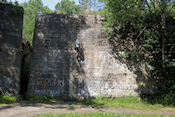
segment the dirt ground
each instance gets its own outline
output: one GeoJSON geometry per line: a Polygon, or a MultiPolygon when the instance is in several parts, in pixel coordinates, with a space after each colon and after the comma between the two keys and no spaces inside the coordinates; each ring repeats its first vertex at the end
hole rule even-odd
{"type": "Polygon", "coordinates": [[[167,115],[174,115],[175,117],[175,110],[167,111],[153,111],[135,110],[131,109],[117,108],[96,108],[89,106],[76,106],[71,103],[52,104],[32,104],[20,103],[16,103],[14,104],[4,104],[0,105],[0,117],[35,117],[36,114],[53,113],[64,113],[85,112],[91,113],[94,112],[99,112],[116,113],[134,114],[150,114],[167,115]]]}

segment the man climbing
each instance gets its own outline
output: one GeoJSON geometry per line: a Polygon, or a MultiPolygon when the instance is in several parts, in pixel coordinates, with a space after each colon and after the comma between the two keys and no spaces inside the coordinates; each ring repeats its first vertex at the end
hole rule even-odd
{"type": "Polygon", "coordinates": [[[78,38],[75,42],[75,49],[77,52],[78,53],[79,53],[80,45],[80,41],[79,43],[78,38]]]}

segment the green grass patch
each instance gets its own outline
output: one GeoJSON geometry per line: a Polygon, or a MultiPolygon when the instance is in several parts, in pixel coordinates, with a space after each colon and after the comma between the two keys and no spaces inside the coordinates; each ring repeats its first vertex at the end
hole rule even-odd
{"type": "Polygon", "coordinates": [[[0,104],[8,104],[17,102],[21,101],[21,97],[17,96],[15,96],[8,94],[4,94],[0,96],[0,104]]]}
{"type": "Polygon", "coordinates": [[[7,104],[17,102],[27,104],[42,104],[40,103],[47,104],[53,104],[68,103],[74,105],[82,105],[91,106],[99,108],[105,108],[103,107],[112,108],[120,108],[118,107],[125,108],[134,109],[143,110],[147,110],[170,111],[175,111],[175,106],[174,108],[173,104],[165,105],[159,103],[159,101],[153,100],[154,103],[152,103],[148,102],[150,101],[144,100],[138,97],[134,97],[130,96],[128,97],[110,98],[105,98],[99,97],[92,99],[85,100],[80,102],[67,102],[59,100],[54,97],[46,96],[31,96],[24,99],[26,100],[22,100],[20,97],[16,96],[14,96],[5,94],[1,96],[0,97],[0,104],[7,104]]]}
{"type": "Polygon", "coordinates": [[[170,106],[165,106],[161,104],[153,104],[146,102],[148,101],[143,100],[138,97],[134,97],[130,96],[131,97],[127,97],[111,98],[105,98],[97,97],[99,98],[85,100],[81,102],[81,105],[90,105],[96,107],[105,107],[116,108],[120,107],[125,108],[135,109],[148,110],[153,110],[164,109],[162,110],[174,109],[175,111],[175,108],[173,106],[169,105],[170,106]]]}
{"type": "Polygon", "coordinates": [[[169,116],[155,115],[150,115],[146,114],[142,115],[136,114],[120,114],[106,113],[71,113],[67,114],[45,114],[35,116],[37,117],[175,117],[175,116],[169,116]]]}

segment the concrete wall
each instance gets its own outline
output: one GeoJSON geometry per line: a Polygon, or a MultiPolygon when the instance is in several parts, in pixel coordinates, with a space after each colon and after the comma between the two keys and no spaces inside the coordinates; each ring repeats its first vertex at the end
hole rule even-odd
{"type": "Polygon", "coordinates": [[[105,34],[102,26],[104,18],[98,15],[62,15],[49,14],[45,15],[38,15],[36,19],[35,36],[34,34],[33,49],[34,47],[32,58],[31,72],[29,82],[29,95],[41,95],[56,96],[62,98],[73,98],[82,99],[90,97],[96,97],[98,96],[113,97],[131,95],[137,95],[136,75],[128,70],[127,66],[116,59],[111,52],[111,47],[105,37],[105,34]],[[79,39],[81,47],[80,52],[78,56],[74,49],[74,40],[79,39]]]}
{"type": "Polygon", "coordinates": [[[20,84],[20,79],[21,55],[21,46],[22,37],[23,17],[23,9],[20,7],[15,7],[11,5],[3,4],[0,3],[0,91],[7,92],[17,93],[19,92],[20,84]]]}

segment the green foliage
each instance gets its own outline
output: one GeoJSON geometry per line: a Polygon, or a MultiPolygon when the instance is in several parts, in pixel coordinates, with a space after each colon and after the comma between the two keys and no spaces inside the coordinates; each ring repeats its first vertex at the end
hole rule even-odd
{"type": "Polygon", "coordinates": [[[166,116],[160,115],[156,115],[142,114],[143,115],[139,114],[120,114],[108,113],[104,113],[100,112],[102,113],[76,113],[62,114],[47,114],[37,115],[37,117],[174,117],[172,116],[166,116]]]}
{"type": "Polygon", "coordinates": [[[28,40],[30,43],[31,44],[32,44],[33,36],[34,32],[35,20],[36,15],[41,12],[44,13],[50,13],[51,11],[48,7],[44,6],[43,5],[42,1],[40,0],[30,0],[27,2],[25,2],[19,5],[22,6],[24,9],[24,16],[23,31],[23,38],[28,40]]]}
{"type": "Polygon", "coordinates": [[[80,6],[75,4],[75,2],[74,1],[66,0],[61,0],[61,2],[57,3],[55,7],[56,11],[60,13],[69,14],[79,14],[80,12],[80,6]]]}
{"type": "Polygon", "coordinates": [[[14,96],[10,94],[6,93],[0,96],[0,104],[8,104],[17,102],[21,101],[21,97],[17,96],[14,96]]]}
{"type": "MultiPolygon", "coordinates": [[[[108,37],[111,43],[114,47],[113,52],[118,56],[122,56],[126,60],[120,59],[120,60],[128,65],[128,68],[133,70],[138,76],[137,80],[139,85],[140,80],[149,85],[144,87],[140,86],[139,89],[141,93],[140,96],[144,95],[144,88],[152,91],[155,98],[164,97],[168,97],[164,100],[170,101],[166,103],[172,103],[172,101],[175,101],[175,96],[170,94],[175,94],[175,78],[174,80],[175,72],[175,66],[174,68],[175,62],[175,35],[174,31],[175,23],[174,13],[175,15],[174,6],[174,0],[157,1],[141,0],[143,1],[137,0],[108,0],[106,4],[105,15],[107,17],[107,21],[104,25],[107,27],[108,37]],[[144,77],[144,71],[138,66],[145,62],[149,64],[153,69],[147,69],[148,75],[144,77]],[[120,55],[118,53],[121,51],[125,52],[124,54],[120,55]],[[145,79],[141,79],[142,76],[145,79]]],[[[162,101],[158,103],[163,103],[163,101],[162,101]]],[[[152,98],[150,101],[154,99],[152,98]]]]}
{"type": "Polygon", "coordinates": [[[82,10],[86,10],[89,9],[89,2],[91,1],[87,0],[79,0],[79,4],[80,4],[82,10]]]}
{"type": "Polygon", "coordinates": [[[105,4],[105,1],[107,0],[79,0],[79,2],[81,9],[82,13],[86,13],[88,11],[97,11],[97,9],[103,9],[105,4]]]}

